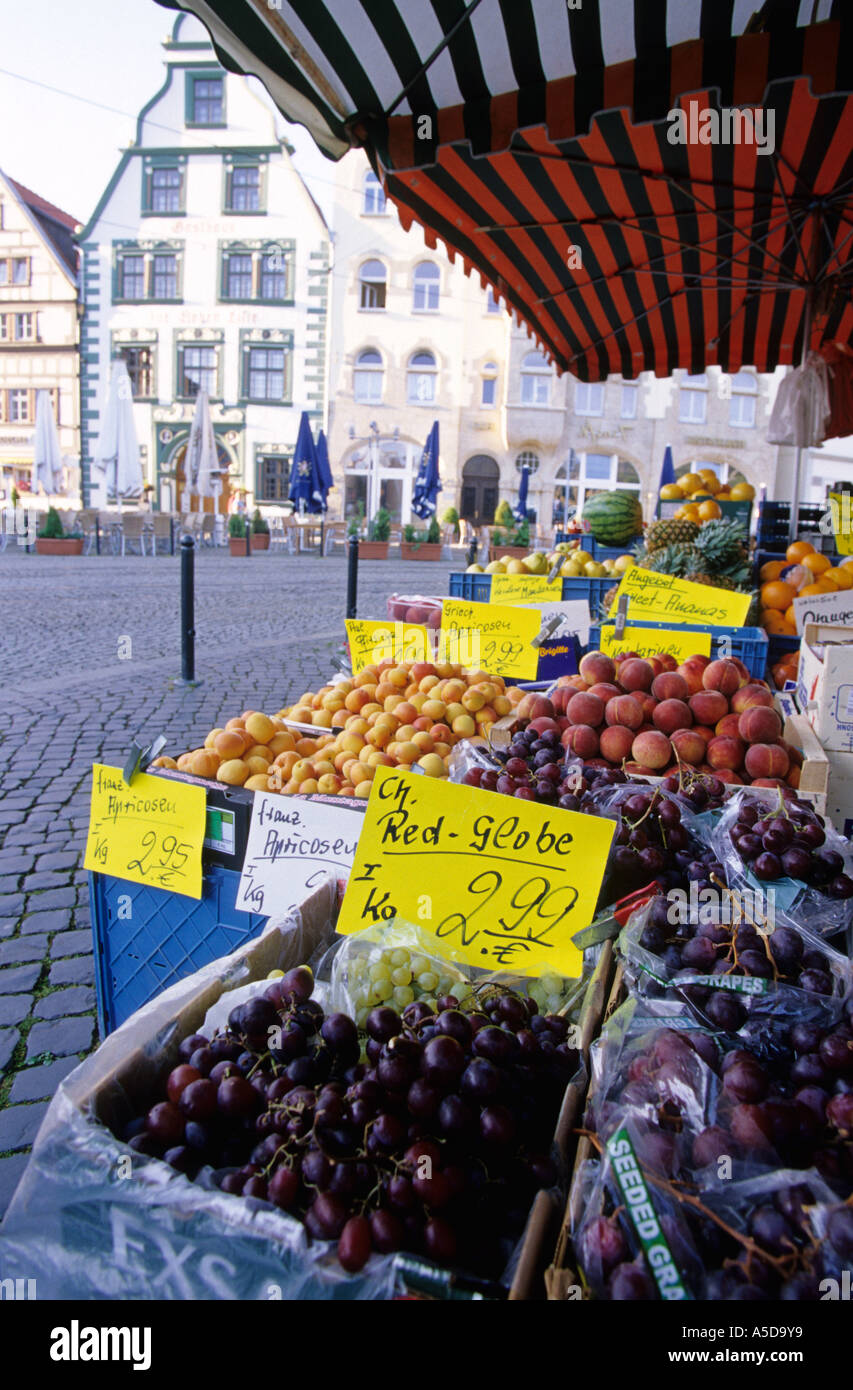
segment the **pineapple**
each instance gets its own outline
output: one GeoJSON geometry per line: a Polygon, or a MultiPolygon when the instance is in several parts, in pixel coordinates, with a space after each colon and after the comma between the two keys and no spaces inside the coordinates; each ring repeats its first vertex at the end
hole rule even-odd
{"type": "Polygon", "coordinates": [[[688,581],[726,590],[736,590],[736,585],[731,580],[723,576],[713,575],[701,572],[690,572],[685,577],[688,581]]]}
{"type": "Polygon", "coordinates": [[[689,545],[699,534],[700,529],[695,523],[688,521],[678,521],[673,519],[653,522],[647,529],[645,541],[646,549],[651,552],[667,547],[681,545],[689,545]]]}
{"type": "Polygon", "coordinates": [[[707,569],[712,572],[729,573],[732,568],[742,566],[747,558],[747,551],[740,528],[735,520],[712,520],[704,524],[699,531],[695,544],[702,554],[707,569]]]}

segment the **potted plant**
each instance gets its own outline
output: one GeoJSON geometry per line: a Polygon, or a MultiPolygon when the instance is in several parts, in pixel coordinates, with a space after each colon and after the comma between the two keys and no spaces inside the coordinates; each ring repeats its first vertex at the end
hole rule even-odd
{"type": "Polygon", "coordinates": [[[268,550],[270,545],[270,532],[268,523],[261,515],[257,507],[253,514],[251,524],[251,550],[268,550]]]}
{"type": "Polygon", "coordinates": [[[59,515],[55,508],[49,507],[43,527],[37,532],[36,545],[37,554],[78,555],[82,553],[84,538],[81,533],[75,532],[65,535],[59,515]]]}
{"type": "Polygon", "coordinates": [[[458,510],[454,507],[450,506],[444,512],[441,518],[442,525],[452,525],[454,528],[454,538],[458,539],[459,535],[459,522],[460,520],[458,510]]]}
{"type": "Polygon", "coordinates": [[[529,553],[530,548],[529,539],[529,521],[525,520],[506,536],[502,530],[495,530],[492,534],[489,552],[490,561],[508,558],[522,558],[529,553]]]}
{"type": "Polygon", "coordinates": [[[388,555],[391,520],[390,512],[384,507],[379,509],[370,523],[368,533],[368,539],[360,544],[359,551],[360,557],[366,559],[387,559],[388,555]]]}
{"type": "Polygon", "coordinates": [[[247,523],[245,516],[239,513],[234,513],[229,518],[229,543],[230,555],[239,557],[246,555],[246,545],[247,523]]]}
{"type": "Polygon", "coordinates": [[[401,546],[401,559],[409,560],[440,561],[441,555],[440,530],[437,519],[434,515],[426,531],[418,533],[412,525],[408,525],[404,528],[401,546]]]}

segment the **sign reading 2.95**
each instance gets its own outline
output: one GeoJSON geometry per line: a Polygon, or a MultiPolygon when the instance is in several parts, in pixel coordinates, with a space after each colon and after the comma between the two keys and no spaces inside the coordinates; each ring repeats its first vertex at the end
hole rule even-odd
{"type": "Polygon", "coordinates": [[[570,937],[592,920],[616,823],[506,797],[495,793],[379,767],[374,781],[337,929],[344,935],[399,916],[435,934],[437,954],[484,968],[538,975],[546,968],[569,977],[581,974],[582,956],[570,937]]]}
{"type": "Polygon", "coordinates": [[[202,897],[201,851],[205,830],[206,797],[203,787],[141,773],[127,786],[119,769],[97,764],[93,768],[90,824],[83,867],[130,881],[156,886],[195,898],[202,897]]]}

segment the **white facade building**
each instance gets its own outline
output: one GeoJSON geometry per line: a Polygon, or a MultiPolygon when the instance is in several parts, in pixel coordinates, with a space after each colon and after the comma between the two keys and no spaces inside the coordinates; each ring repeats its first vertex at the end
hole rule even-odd
{"type": "MultiPolygon", "coordinates": [[[[316,431],[325,421],[328,232],[321,212],[292,163],[290,146],[278,135],[273,114],[245,79],[223,71],[201,23],[181,14],[164,44],[166,73],[163,86],[139,114],[136,139],[126,151],[80,239],[82,254],[82,447],[85,494],[95,504],[105,503],[101,474],[89,475],[114,357],[125,357],[133,387],[135,417],[145,479],[160,510],[179,509],[184,489],[183,458],[197,391],[208,391],[222,469],[228,469],[219,506],[224,511],[235,488],[246,488],[251,504],[287,498],[291,455],[302,410],[309,411],[316,431]]],[[[204,509],[193,495],[191,509],[204,509]]]]}

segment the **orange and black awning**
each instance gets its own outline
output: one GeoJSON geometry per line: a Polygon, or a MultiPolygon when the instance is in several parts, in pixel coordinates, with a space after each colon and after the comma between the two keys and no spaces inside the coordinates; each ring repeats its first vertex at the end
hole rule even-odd
{"type": "Polygon", "coordinates": [[[276,0],[185,0],[207,25],[226,65],[261,76],[286,115],[307,125],[326,152],[337,157],[353,144],[363,144],[406,226],[417,221],[505,299],[556,362],[586,381],[718,364],[730,372],[747,363],[763,371],[802,359],[808,321],[810,346],[818,350],[853,341],[853,0],[694,0],[534,0],[276,0]],[[731,112],[755,108],[752,142],[731,112]],[[673,141],[674,109],[684,113],[686,142],[673,141]]]}

